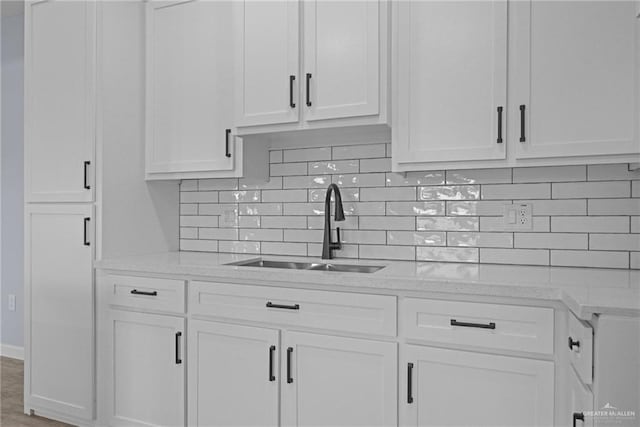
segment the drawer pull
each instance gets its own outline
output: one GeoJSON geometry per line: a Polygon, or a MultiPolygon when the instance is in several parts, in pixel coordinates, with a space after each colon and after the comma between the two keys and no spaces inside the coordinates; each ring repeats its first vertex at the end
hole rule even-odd
{"type": "Polygon", "coordinates": [[[526,107],[525,105],[521,105],[519,106],[520,114],[520,137],[519,141],[522,142],[526,142],[525,131],[525,111],[526,107]]]}
{"type": "Polygon", "coordinates": [[[175,363],[178,364],[182,364],[182,361],[180,351],[180,341],[182,334],[181,332],[176,332],[175,335],[175,363]]]}
{"type": "Polygon", "coordinates": [[[450,325],[452,326],[469,327],[487,329],[495,329],[496,327],[495,323],[491,322],[487,324],[475,323],[464,322],[460,322],[455,319],[451,319],[450,321],[450,325]]]}
{"type": "Polygon", "coordinates": [[[145,291],[138,291],[137,289],[133,289],[130,293],[136,295],[153,296],[157,296],[157,291],[153,291],[149,292],[145,291]]]}
{"type": "Polygon", "coordinates": [[[584,413],[580,412],[574,412],[572,418],[572,426],[575,427],[576,427],[576,422],[579,420],[583,422],[584,424],[584,418],[585,420],[584,413]]]}
{"type": "Polygon", "coordinates": [[[577,347],[580,348],[580,341],[578,340],[573,341],[572,337],[569,337],[568,340],[568,346],[570,350],[573,350],[573,347],[577,347]]]}
{"type": "Polygon", "coordinates": [[[312,76],[312,74],[311,73],[307,73],[306,76],[306,105],[309,107],[313,106],[310,98],[310,83],[312,76]]]}
{"type": "Polygon", "coordinates": [[[503,143],[502,133],[502,129],[503,125],[502,124],[503,108],[502,105],[497,107],[498,119],[498,132],[497,141],[495,141],[499,144],[503,143]]]}
{"type": "Polygon", "coordinates": [[[84,189],[88,189],[87,190],[91,189],[91,186],[88,181],[87,172],[88,167],[92,164],[91,163],[90,161],[84,161],[84,189]]]}
{"type": "Polygon", "coordinates": [[[271,345],[269,349],[269,381],[275,381],[274,369],[273,368],[274,358],[274,354],[276,349],[276,345],[271,345]]]}
{"type": "Polygon", "coordinates": [[[297,78],[293,75],[289,75],[289,103],[290,108],[295,108],[296,106],[295,102],[294,101],[294,94],[293,96],[295,78],[297,78]]]}
{"type": "Polygon", "coordinates": [[[414,364],[412,363],[408,363],[407,382],[407,402],[408,404],[412,404],[414,400],[412,394],[412,375],[414,364]]]}
{"type": "Polygon", "coordinates": [[[275,304],[270,301],[266,303],[266,307],[269,308],[285,309],[294,310],[299,310],[301,305],[297,304],[291,305],[275,304]]]}
{"type": "Polygon", "coordinates": [[[287,351],[287,383],[293,383],[293,380],[291,370],[291,357],[293,352],[293,348],[288,346],[287,351]]]}

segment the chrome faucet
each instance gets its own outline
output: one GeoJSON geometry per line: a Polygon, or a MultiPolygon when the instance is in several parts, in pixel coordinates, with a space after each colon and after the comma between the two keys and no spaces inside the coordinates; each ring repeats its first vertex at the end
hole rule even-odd
{"type": "Polygon", "coordinates": [[[336,226],[337,240],[338,241],[334,242],[331,239],[330,212],[331,202],[331,194],[334,193],[335,197],[335,221],[344,221],[345,219],[340,192],[338,187],[335,183],[331,183],[327,189],[325,201],[325,207],[324,211],[325,215],[324,232],[322,259],[333,259],[333,250],[340,249],[342,248],[340,236],[340,228],[336,226]]]}

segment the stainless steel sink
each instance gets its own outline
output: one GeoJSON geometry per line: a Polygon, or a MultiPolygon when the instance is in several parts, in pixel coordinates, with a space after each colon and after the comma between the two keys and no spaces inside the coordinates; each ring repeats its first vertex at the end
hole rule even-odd
{"type": "Polygon", "coordinates": [[[233,262],[225,265],[230,265],[252,267],[289,269],[300,270],[324,271],[341,272],[366,273],[373,273],[385,267],[383,266],[360,265],[346,264],[316,263],[277,261],[259,259],[253,259],[253,260],[233,262]]]}

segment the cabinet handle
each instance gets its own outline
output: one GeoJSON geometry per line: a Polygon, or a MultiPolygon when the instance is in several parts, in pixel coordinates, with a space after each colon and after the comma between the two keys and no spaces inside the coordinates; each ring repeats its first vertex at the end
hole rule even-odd
{"type": "Polygon", "coordinates": [[[287,383],[293,383],[293,380],[291,372],[291,357],[293,352],[293,348],[288,346],[287,351],[287,383]]]}
{"type": "Polygon", "coordinates": [[[525,142],[526,141],[525,134],[525,109],[526,109],[525,105],[521,105],[519,106],[520,112],[520,133],[521,133],[519,141],[521,142],[525,142]]]}
{"type": "Polygon", "coordinates": [[[89,183],[88,182],[88,168],[91,164],[91,162],[89,161],[84,161],[84,178],[83,176],[84,184],[84,188],[88,190],[89,189],[91,189],[91,187],[89,183]]]}
{"type": "Polygon", "coordinates": [[[574,412],[572,416],[572,426],[575,427],[578,420],[582,421],[584,424],[584,418],[585,420],[584,413],[580,412],[574,412]]]}
{"type": "Polygon", "coordinates": [[[475,323],[464,322],[460,322],[455,319],[451,319],[450,321],[450,325],[452,326],[469,327],[477,328],[490,329],[495,329],[496,327],[495,323],[491,322],[487,324],[475,323]]]}
{"type": "Polygon", "coordinates": [[[136,289],[134,289],[130,291],[130,293],[136,295],[153,296],[157,296],[157,291],[153,291],[149,292],[145,291],[139,291],[136,289]]]}
{"type": "Polygon", "coordinates": [[[312,106],[312,103],[310,99],[310,81],[312,77],[312,75],[311,73],[307,73],[306,76],[306,104],[308,107],[312,106]]]}
{"type": "Polygon", "coordinates": [[[274,354],[276,349],[276,345],[271,345],[269,349],[269,381],[275,381],[274,369],[273,368],[274,358],[274,354]]]}
{"type": "Polygon", "coordinates": [[[266,303],[266,307],[269,308],[286,309],[293,310],[297,310],[301,309],[299,304],[289,305],[275,304],[270,301],[266,303]]]}
{"type": "Polygon", "coordinates": [[[89,217],[85,217],[83,226],[84,226],[83,234],[83,238],[84,242],[83,242],[85,246],[90,246],[90,242],[88,239],[88,227],[90,220],[90,218],[89,217]]]}
{"type": "Polygon", "coordinates": [[[178,364],[182,364],[182,361],[180,353],[180,342],[182,334],[181,332],[176,332],[175,335],[175,363],[178,364]]]}
{"type": "Polygon", "coordinates": [[[498,130],[497,143],[499,144],[503,143],[502,130],[502,121],[503,109],[502,105],[497,107],[498,119],[498,130]]]}
{"type": "Polygon", "coordinates": [[[412,363],[408,363],[407,376],[407,403],[411,405],[414,401],[412,393],[412,376],[414,364],[412,363]]]}
{"type": "Polygon", "coordinates": [[[293,88],[295,80],[296,77],[294,75],[290,75],[289,78],[289,85],[290,93],[289,95],[290,107],[295,109],[296,105],[294,101],[293,88]]]}
{"type": "Polygon", "coordinates": [[[226,129],[225,132],[225,155],[228,159],[229,158],[231,157],[230,148],[229,143],[230,145],[230,139],[231,129],[226,129]]]}
{"type": "Polygon", "coordinates": [[[568,346],[570,350],[574,350],[573,349],[574,346],[579,348],[580,346],[580,341],[578,340],[573,341],[572,337],[569,337],[568,340],[568,346]]]}

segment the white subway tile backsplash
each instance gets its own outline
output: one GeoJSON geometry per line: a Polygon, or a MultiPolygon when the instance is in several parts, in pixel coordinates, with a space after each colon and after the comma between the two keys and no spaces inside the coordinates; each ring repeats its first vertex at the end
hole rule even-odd
{"type": "Polygon", "coordinates": [[[289,163],[290,162],[312,161],[331,160],[331,147],[321,147],[319,148],[289,149],[284,151],[283,162],[289,163]]]}
{"type": "Polygon", "coordinates": [[[336,161],[326,161],[309,163],[308,172],[310,175],[321,174],[334,174],[357,173],[359,172],[359,160],[340,160],[336,161]]]}
{"type": "Polygon", "coordinates": [[[415,217],[403,217],[397,216],[393,217],[383,216],[359,216],[359,228],[363,230],[416,230],[416,221],[415,217]]]}
{"type": "Polygon", "coordinates": [[[612,268],[629,268],[629,252],[597,251],[558,250],[557,250],[551,250],[551,266],[589,267],[612,268]]]}
{"type": "Polygon", "coordinates": [[[385,144],[373,144],[371,145],[338,146],[333,146],[333,160],[348,159],[380,158],[386,158],[386,149],[385,144]]]}
{"type": "Polygon", "coordinates": [[[465,186],[436,186],[418,187],[418,200],[476,200],[480,198],[480,187],[476,185],[469,185],[465,186]]]}
{"type": "Polygon", "coordinates": [[[552,197],[555,199],[569,199],[592,198],[611,198],[628,197],[630,194],[630,181],[600,181],[598,182],[560,183],[552,183],[552,197]]]}
{"type": "Polygon", "coordinates": [[[444,171],[426,171],[426,172],[386,173],[386,185],[391,187],[396,186],[412,186],[435,185],[443,185],[445,182],[445,175],[444,171]]]}
{"type": "Polygon", "coordinates": [[[416,258],[416,248],[411,246],[371,245],[361,245],[359,248],[359,256],[364,259],[409,260],[414,261],[416,258]]]}
{"type": "Polygon", "coordinates": [[[489,200],[494,199],[504,200],[511,199],[549,199],[551,196],[551,183],[536,183],[534,184],[506,184],[482,185],[482,194],[481,198],[489,200]]]}
{"type": "Polygon", "coordinates": [[[420,201],[413,201],[409,202],[386,202],[386,214],[389,215],[418,216],[431,216],[444,215],[445,209],[445,202],[441,201],[434,202],[420,201]]]}
{"type": "Polygon", "coordinates": [[[387,187],[385,188],[362,188],[360,196],[360,201],[411,201],[416,199],[416,187],[387,187]]]}
{"type": "Polygon", "coordinates": [[[453,262],[475,263],[479,262],[479,249],[477,248],[440,247],[432,247],[425,246],[416,248],[416,259],[419,261],[453,262]]]}
{"type": "Polygon", "coordinates": [[[334,222],[332,202],[331,223],[334,239],[336,225],[342,229],[343,249],[334,253],[339,258],[360,258],[482,263],[582,266],[616,268],[640,268],[640,172],[629,171],[626,164],[435,171],[391,173],[390,144],[375,143],[363,145],[331,146],[270,150],[270,176],[269,180],[226,179],[183,180],[180,184],[180,250],[240,253],[263,255],[295,255],[319,257],[322,250],[326,188],[333,182],[341,188],[346,221],[334,222]],[[533,208],[532,229],[515,231],[504,224],[504,204],[529,203],[533,208]]]}
{"type": "Polygon", "coordinates": [[[514,233],[514,247],[516,248],[545,249],[588,249],[588,234],[572,233],[514,233]]]}
{"type": "Polygon", "coordinates": [[[491,184],[512,183],[512,173],[511,169],[505,168],[500,169],[478,169],[456,170],[450,170],[446,171],[446,184],[491,184]]]}
{"type": "Polygon", "coordinates": [[[551,217],[551,232],[555,233],[562,232],[605,233],[629,233],[629,217],[623,216],[559,216],[557,217],[551,217]]]}
{"type": "MultiPolygon", "coordinates": [[[[340,188],[357,187],[361,188],[366,187],[385,187],[385,173],[366,173],[364,174],[347,174],[333,175],[332,182],[337,184],[340,188]]],[[[328,185],[323,187],[325,190],[328,185]]]]}
{"type": "Polygon", "coordinates": [[[564,166],[542,167],[535,167],[513,168],[513,183],[534,183],[557,182],[567,182],[586,181],[586,166],[582,165],[576,166],[564,166]]]}
{"type": "Polygon", "coordinates": [[[387,231],[387,243],[391,245],[431,246],[446,246],[446,232],[428,231],[387,231]]]}

